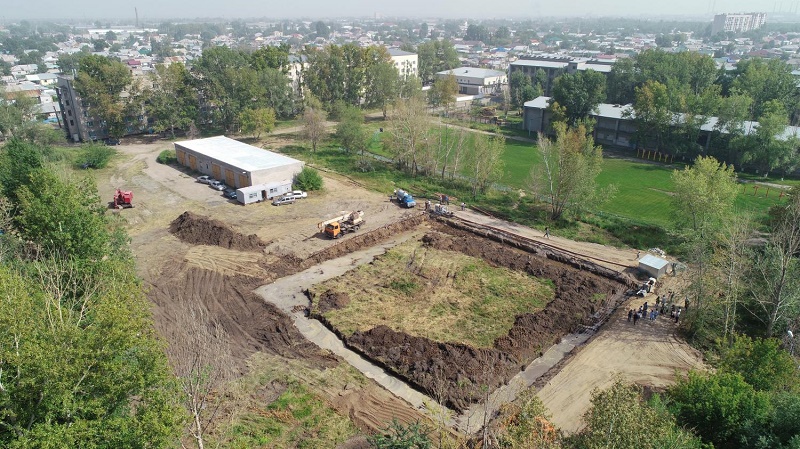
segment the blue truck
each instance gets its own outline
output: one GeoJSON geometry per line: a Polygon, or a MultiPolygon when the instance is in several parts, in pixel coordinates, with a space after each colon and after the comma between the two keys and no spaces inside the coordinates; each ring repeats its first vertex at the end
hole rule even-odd
{"type": "Polygon", "coordinates": [[[400,189],[395,190],[392,199],[397,201],[401,206],[408,208],[414,208],[416,205],[414,198],[408,193],[400,189]]]}

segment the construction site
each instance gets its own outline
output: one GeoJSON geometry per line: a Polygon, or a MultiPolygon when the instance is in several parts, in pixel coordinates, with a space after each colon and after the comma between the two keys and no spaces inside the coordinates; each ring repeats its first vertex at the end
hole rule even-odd
{"type": "MultiPolygon", "coordinates": [[[[135,191],[135,207],[115,211],[129,231],[139,273],[152,304],[156,327],[166,342],[168,356],[175,367],[198,353],[219,375],[218,400],[223,402],[217,438],[244,438],[236,427],[245,417],[272,416],[268,405],[293,385],[299,385],[350,426],[337,437],[341,447],[363,447],[364,435],[387,426],[391,421],[443,423],[454,438],[467,438],[480,430],[504,404],[514,401],[523,391],[533,387],[553,415],[552,422],[567,433],[580,430],[592,389],[608,386],[616,375],[656,390],[672,384],[676,374],[703,365],[700,354],[677,338],[669,319],[633,328],[624,324],[626,311],[644,300],[633,295],[640,283],[635,250],[543,237],[544,233],[468,210],[434,215],[421,208],[398,207],[383,193],[369,191],[346,177],[324,173],[325,188],[287,207],[241,206],[194,180],[194,172],[154,162],[156,157],[169,143],[124,145],[119,163],[97,175],[100,191],[135,191]],[[223,386],[233,382],[245,386],[236,395],[223,386]]],[[[668,275],[657,286],[664,292],[678,288],[682,278],[668,275]]],[[[315,429],[286,431],[281,438],[316,438],[315,429]]]]}

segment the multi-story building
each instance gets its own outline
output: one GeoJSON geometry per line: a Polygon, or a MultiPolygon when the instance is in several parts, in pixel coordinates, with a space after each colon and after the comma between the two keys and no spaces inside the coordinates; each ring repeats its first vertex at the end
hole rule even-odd
{"type": "Polygon", "coordinates": [[[441,71],[436,74],[437,78],[443,78],[452,75],[454,76],[459,86],[459,94],[468,95],[479,95],[500,92],[503,85],[507,84],[507,77],[506,72],[488,69],[469,67],[462,67],[451,70],[441,71]]]}
{"type": "Polygon", "coordinates": [[[712,24],[712,35],[722,32],[733,32],[738,33],[745,32],[757,29],[764,25],[766,21],[766,13],[738,13],[734,14],[727,13],[715,15],[712,24]]]}
{"type": "Polygon", "coordinates": [[[404,79],[410,76],[418,76],[418,55],[414,53],[404,51],[397,49],[391,48],[387,50],[391,57],[391,61],[394,65],[401,77],[404,79]]]}
{"type": "MultiPolygon", "coordinates": [[[[74,77],[66,75],[58,76],[56,91],[58,95],[63,126],[68,139],[77,142],[87,142],[106,139],[111,137],[106,121],[89,114],[89,106],[80,96],[74,85],[74,77]]],[[[147,119],[141,110],[141,114],[126,116],[124,135],[141,134],[147,129],[147,119]]],[[[122,92],[121,97],[129,96],[127,92],[122,92]]]]}
{"type": "Polygon", "coordinates": [[[543,93],[547,96],[552,95],[552,89],[554,84],[554,80],[559,76],[566,73],[574,73],[578,71],[593,70],[608,75],[613,67],[613,61],[609,60],[604,60],[581,58],[577,58],[566,56],[538,56],[522,58],[509,64],[508,77],[510,78],[515,71],[520,71],[530,77],[534,83],[541,81],[543,93]],[[539,77],[539,72],[544,75],[539,77]]]}

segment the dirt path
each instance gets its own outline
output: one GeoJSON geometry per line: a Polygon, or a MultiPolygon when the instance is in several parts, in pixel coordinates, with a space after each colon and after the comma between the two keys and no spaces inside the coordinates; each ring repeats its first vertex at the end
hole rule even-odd
{"type": "Polygon", "coordinates": [[[579,242],[551,235],[548,239],[544,237],[544,231],[535,229],[477,213],[468,209],[464,211],[456,211],[455,216],[463,220],[482,225],[501,229],[514,234],[531,239],[541,243],[578,254],[608,268],[621,272],[629,268],[634,268],[638,266],[635,250],[625,250],[589,242],[579,242]]]}
{"type": "Polygon", "coordinates": [[[591,390],[607,388],[617,375],[630,382],[659,389],[674,384],[676,373],[684,373],[691,369],[703,369],[702,354],[675,335],[677,324],[666,314],[651,322],[645,319],[635,325],[627,320],[628,308],[637,308],[646,300],[637,297],[630,300],[625,307],[620,307],[598,334],[570,360],[568,364],[537,393],[553,415],[553,423],[565,432],[574,433],[584,426],[582,416],[589,409],[591,390]]]}

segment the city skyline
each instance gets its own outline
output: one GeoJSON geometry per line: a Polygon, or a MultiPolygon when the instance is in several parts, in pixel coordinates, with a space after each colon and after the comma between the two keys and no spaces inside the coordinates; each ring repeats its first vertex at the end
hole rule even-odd
{"type": "Polygon", "coordinates": [[[364,0],[327,1],[319,0],[308,0],[296,3],[274,2],[256,3],[245,0],[229,0],[223,3],[200,0],[193,2],[190,10],[186,8],[186,2],[146,0],[131,2],[106,2],[95,0],[78,0],[67,3],[57,3],[44,8],[33,2],[20,2],[16,0],[0,0],[0,20],[53,20],[133,19],[137,7],[140,21],[175,18],[182,19],[220,18],[231,19],[265,18],[284,19],[292,18],[329,19],[348,17],[447,18],[514,18],[604,16],[644,16],[651,17],[706,16],[710,19],[715,13],[750,12],[795,11],[800,3],[796,0],[779,2],[769,5],[765,2],[750,2],[742,0],[708,0],[704,2],[681,0],[654,3],[631,0],[564,0],[558,3],[539,0],[506,0],[501,10],[486,8],[485,3],[475,0],[463,0],[457,3],[448,2],[434,3],[417,0],[407,0],[403,2],[379,2],[364,0]]]}

